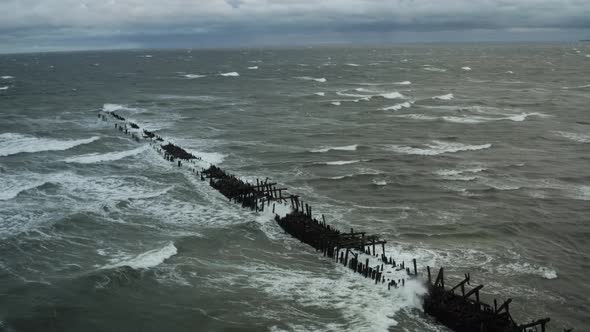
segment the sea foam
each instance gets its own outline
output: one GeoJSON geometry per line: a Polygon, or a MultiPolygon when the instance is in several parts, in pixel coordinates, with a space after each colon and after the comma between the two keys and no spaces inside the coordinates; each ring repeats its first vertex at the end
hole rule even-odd
{"type": "Polygon", "coordinates": [[[110,269],[124,266],[128,266],[134,269],[145,269],[157,266],[163,263],[167,259],[177,254],[177,248],[173,245],[175,244],[171,242],[162,248],[150,250],[140,254],[134,257],[131,257],[103,266],[102,269],[110,269]]]}
{"type": "Polygon", "coordinates": [[[315,149],[310,150],[310,152],[317,153],[323,153],[328,152],[333,150],[340,151],[354,151],[357,149],[358,145],[359,144],[356,144],[347,146],[331,147],[326,147],[315,149]]]}
{"type": "Polygon", "coordinates": [[[106,153],[102,154],[94,153],[71,157],[64,159],[65,162],[71,163],[75,163],[86,164],[103,162],[120,160],[121,159],[135,155],[136,155],[146,150],[150,146],[146,145],[135,149],[123,151],[106,153]]]}
{"type": "Polygon", "coordinates": [[[414,155],[420,155],[429,156],[438,155],[446,153],[453,153],[465,151],[472,151],[486,149],[490,148],[492,144],[470,145],[460,143],[450,142],[436,141],[436,140],[429,144],[424,144],[423,147],[416,147],[397,145],[391,145],[390,149],[395,152],[400,153],[414,155]]]}
{"type": "Polygon", "coordinates": [[[95,136],[86,139],[68,140],[61,140],[49,138],[44,138],[27,135],[24,135],[16,133],[5,133],[0,135],[0,156],[6,156],[21,153],[31,153],[47,151],[58,151],[70,149],[79,145],[88,144],[99,139],[101,137],[95,136]]]}
{"type": "Polygon", "coordinates": [[[300,77],[296,77],[297,79],[304,80],[311,80],[322,83],[328,82],[326,78],[317,78],[306,76],[302,76],[300,77]]]}
{"type": "Polygon", "coordinates": [[[226,73],[222,73],[218,74],[221,76],[228,77],[236,77],[240,76],[238,72],[230,72],[226,73]]]}
{"type": "Polygon", "coordinates": [[[432,97],[432,99],[437,100],[452,100],[454,97],[455,96],[451,93],[448,94],[437,96],[432,97]]]}
{"type": "Polygon", "coordinates": [[[189,79],[194,79],[206,77],[206,75],[194,74],[183,74],[185,75],[181,75],[181,76],[186,78],[189,79]]]}
{"type": "Polygon", "coordinates": [[[386,111],[389,110],[396,110],[394,111],[400,110],[403,108],[407,108],[411,107],[411,103],[409,102],[404,102],[395,105],[383,108],[381,109],[386,111]]]}

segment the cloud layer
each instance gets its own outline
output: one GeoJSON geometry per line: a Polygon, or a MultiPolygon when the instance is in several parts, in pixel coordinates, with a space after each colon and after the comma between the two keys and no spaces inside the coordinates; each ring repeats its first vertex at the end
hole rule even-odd
{"type": "Polygon", "coordinates": [[[1,0],[0,13],[4,13],[0,23],[0,45],[33,46],[40,43],[51,44],[57,47],[63,44],[73,45],[82,40],[99,44],[117,43],[146,44],[138,36],[154,36],[156,42],[159,36],[174,36],[178,39],[200,41],[213,39],[231,44],[237,33],[243,39],[271,40],[281,35],[310,36],[311,40],[320,40],[329,36],[356,36],[364,34],[375,36],[385,34],[411,32],[436,34],[442,31],[461,31],[470,33],[477,30],[494,31],[504,35],[533,33],[550,30],[554,32],[572,30],[584,33],[590,30],[590,1],[584,0],[337,0],[171,0],[164,1],[143,0],[1,0]]]}

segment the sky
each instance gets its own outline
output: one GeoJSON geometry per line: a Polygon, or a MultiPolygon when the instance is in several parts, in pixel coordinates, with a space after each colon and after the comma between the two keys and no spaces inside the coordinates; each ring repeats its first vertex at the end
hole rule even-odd
{"type": "Polygon", "coordinates": [[[590,0],[158,0],[0,0],[0,53],[54,51],[94,49],[149,48],[196,48],[282,46],[347,44],[387,44],[421,42],[548,41],[573,41],[590,38],[590,0]]]}

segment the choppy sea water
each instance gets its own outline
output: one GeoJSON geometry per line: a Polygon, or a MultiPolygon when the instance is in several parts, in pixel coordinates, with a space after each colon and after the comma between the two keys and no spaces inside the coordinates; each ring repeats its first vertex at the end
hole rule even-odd
{"type": "Polygon", "coordinates": [[[483,299],[515,299],[510,309],[518,322],[551,316],[551,332],[570,325],[581,331],[588,327],[590,250],[588,218],[590,210],[590,113],[590,44],[484,44],[480,45],[420,45],[368,48],[339,48],[87,52],[0,56],[0,330],[11,331],[195,331],[446,331],[419,311],[422,288],[417,282],[390,293],[329,260],[282,232],[269,213],[256,214],[234,205],[186,170],[166,162],[146,143],[137,143],[96,117],[98,110],[114,111],[203,157],[205,165],[211,162],[248,179],[268,177],[300,195],[332,224],[344,230],[352,227],[380,235],[389,241],[386,250],[399,260],[417,259],[420,268],[445,266],[449,285],[470,271],[473,284],[485,284],[483,299]]]}

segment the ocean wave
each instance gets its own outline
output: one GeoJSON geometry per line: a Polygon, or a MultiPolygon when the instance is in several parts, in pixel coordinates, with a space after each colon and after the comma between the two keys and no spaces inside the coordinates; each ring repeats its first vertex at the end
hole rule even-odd
{"type": "Polygon", "coordinates": [[[562,87],[562,89],[581,89],[590,88],[590,83],[589,85],[585,85],[572,87],[562,87]]]}
{"type": "Polygon", "coordinates": [[[137,108],[130,107],[125,105],[117,104],[105,103],[102,108],[104,112],[126,111],[129,111],[137,113],[145,111],[145,110],[137,108]]]}
{"type": "Polygon", "coordinates": [[[526,263],[515,263],[505,264],[497,267],[496,270],[499,273],[507,275],[522,274],[530,274],[539,276],[545,279],[551,280],[557,278],[557,270],[547,267],[539,266],[524,262],[526,263]]]}
{"type": "Polygon", "coordinates": [[[0,79],[6,80],[13,79],[15,78],[12,76],[1,76],[0,79]]]}
{"type": "Polygon", "coordinates": [[[32,136],[13,133],[0,134],[0,157],[22,153],[31,153],[47,151],[58,151],[67,150],[80,145],[89,144],[101,138],[97,136],[84,139],[72,140],[60,140],[48,138],[43,138],[32,136]]]}
{"type": "Polygon", "coordinates": [[[416,147],[397,145],[391,145],[390,149],[395,152],[400,153],[414,155],[422,155],[427,156],[438,155],[446,153],[453,153],[467,151],[473,151],[491,148],[492,144],[470,145],[458,143],[438,141],[434,140],[431,144],[424,144],[424,147],[416,147]]]}
{"type": "Polygon", "coordinates": [[[351,63],[347,63],[346,66],[357,67],[361,66],[359,64],[351,63]]]}
{"type": "Polygon", "coordinates": [[[0,91],[3,90],[8,90],[9,88],[9,86],[2,86],[4,87],[0,87],[0,91]]]}
{"type": "Polygon", "coordinates": [[[344,161],[339,161],[321,162],[320,162],[316,164],[327,165],[336,166],[352,164],[361,162],[363,160],[348,160],[344,161]]]}
{"type": "Polygon", "coordinates": [[[335,106],[340,106],[341,104],[341,102],[339,101],[334,101],[330,103],[335,106]]]}
{"type": "Polygon", "coordinates": [[[400,82],[394,82],[394,84],[401,85],[409,85],[413,84],[409,81],[402,81],[400,82]]]}
{"type": "Polygon", "coordinates": [[[382,94],[379,95],[382,96],[383,98],[390,99],[405,99],[406,97],[400,93],[396,91],[393,91],[395,92],[391,92],[382,94]]]}
{"type": "Polygon", "coordinates": [[[385,180],[373,179],[372,183],[378,186],[383,186],[387,185],[387,182],[385,180]]]}
{"type": "Polygon", "coordinates": [[[148,144],[143,146],[135,149],[123,151],[106,153],[102,154],[96,153],[87,154],[78,156],[70,157],[63,160],[66,162],[71,163],[75,163],[86,164],[103,162],[108,161],[114,161],[118,160],[138,154],[148,149],[148,144]]]}
{"type": "Polygon", "coordinates": [[[196,74],[185,74],[183,75],[180,76],[187,78],[188,79],[193,79],[202,78],[206,77],[206,75],[196,74]]]}
{"type": "Polygon", "coordinates": [[[394,111],[400,110],[403,108],[407,108],[411,107],[411,102],[404,102],[395,105],[383,108],[381,109],[386,111],[389,110],[396,110],[394,111]]]}
{"type": "Polygon", "coordinates": [[[463,169],[458,170],[454,169],[442,169],[432,172],[436,175],[442,178],[447,180],[458,181],[472,181],[478,178],[475,174],[482,172],[486,170],[486,168],[478,167],[473,168],[463,169]]]}
{"type": "Polygon", "coordinates": [[[150,250],[140,254],[134,257],[128,257],[123,259],[101,267],[101,269],[111,269],[126,266],[128,266],[134,269],[145,269],[157,266],[161,264],[166,260],[178,253],[177,249],[172,241],[162,248],[150,250]]]}
{"type": "Polygon", "coordinates": [[[558,131],[554,132],[560,136],[573,141],[581,143],[590,143],[590,135],[586,135],[577,133],[560,131],[558,131]]]}
{"type": "Polygon", "coordinates": [[[327,82],[327,79],[325,78],[317,78],[306,76],[302,76],[300,77],[296,77],[297,79],[304,80],[308,80],[308,81],[312,80],[318,82],[323,83],[327,82]]]}
{"type": "Polygon", "coordinates": [[[325,93],[323,92],[317,92],[315,93],[314,94],[314,95],[321,96],[325,96],[325,93]]]}
{"type": "Polygon", "coordinates": [[[221,73],[218,75],[225,77],[236,77],[240,76],[238,72],[229,72],[227,73],[221,73]]]}
{"type": "Polygon", "coordinates": [[[460,68],[463,70],[466,71],[470,71],[473,70],[469,67],[467,66],[465,66],[460,68]]]}
{"type": "Polygon", "coordinates": [[[455,96],[451,93],[448,94],[437,96],[432,97],[432,99],[439,100],[452,100],[454,97],[455,96]]]}
{"type": "Polygon", "coordinates": [[[357,150],[358,144],[354,144],[354,145],[345,146],[333,147],[326,147],[315,149],[310,150],[310,152],[317,153],[323,153],[328,152],[333,150],[340,151],[353,151],[357,150]]]}
{"type": "Polygon", "coordinates": [[[22,181],[19,179],[3,176],[0,180],[0,201],[4,201],[9,200],[16,198],[19,194],[28,190],[36,188],[45,184],[46,181],[38,179],[28,180],[31,182],[22,181]]]}
{"type": "Polygon", "coordinates": [[[247,68],[250,70],[256,70],[260,68],[257,66],[252,66],[247,68]]]}
{"type": "Polygon", "coordinates": [[[427,66],[423,68],[425,70],[435,72],[446,72],[447,70],[443,68],[439,68],[430,66],[427,66]]]}

